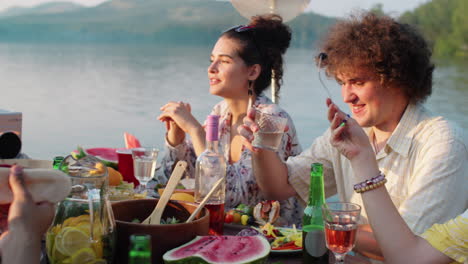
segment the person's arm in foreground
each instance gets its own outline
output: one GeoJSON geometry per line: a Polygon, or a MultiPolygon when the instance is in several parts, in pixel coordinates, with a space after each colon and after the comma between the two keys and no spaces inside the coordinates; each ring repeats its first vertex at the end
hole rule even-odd
{"type": "MultiPolygon", "coordinates": [[[[385,263],[451,263],[451,259],[431,246],[427,241],[420,237],[413,234],[395,207],[385,187],[385,186],[364,192],[362,194],[363,202],[367,212],[369,221],[381,249],[385,258],[385,263]]],[[[353,118],[349,118],[345,126],[340,126],[342,120],[347,119],[346,115],[342,112],[328,99],[327,103],[329,106],[329,119],[331,123],[332,135],[330,139],[332,145],[338,149],[344,156],[350,160],[355,175],[359,182],[372,178],[379,174],[379,169],[368,138],[362,129],[353,118]]]]}
{"type": "Polygon", "coordinates": [[[42,236],[50,225],[54,215],[54,205],[47,202],[37,204],[32,200],[32,196],[26,188],[22,173],[22,168],[18,166],[13,166],[10,171],[9,182],[14,196],[13,201],[9,210],[8,221],[8,231],[2,234],[0,238],[0,249],[2,256],[2,263],[15,264],[24,264],[39,263],[41,250],[41,240],[42,236]]]}
{"type": "Polygon", "coordinates": [[[191,108],[188,103],[178,102],[170,102],[159,109],[163,112],[157,117],[161,121],[166,122],[167,132],[167,141],[172,146],[176,146],[180,144],[184,141],[186,133],[190,135],[196,155],[200,155],[205,149],[205,132],[202,126],[191,113],[191,108]]]}
{"type": "Polygon", "coordinates": [[[253,138],[253,132],[259,129],[255,122],[255,110],[251,109],[247,114],[247,115],[244,119],[244,125],[240,126],[238,129],[239,134],[243,136],[244,144],[246,147],[252,151],[253,172],[260,188],[267,197],[269,199],[283,200],[296,195],[296,192],[292,186],[288,183],[288,170],[286,164],[282,162],[278,154],[272,151],[255,148],[251,145],[253,138]]]}

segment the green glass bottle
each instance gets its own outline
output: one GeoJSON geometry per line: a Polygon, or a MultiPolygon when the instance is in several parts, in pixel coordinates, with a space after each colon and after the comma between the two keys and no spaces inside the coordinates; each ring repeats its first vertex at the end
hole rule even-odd
{"type": "Polygon", "coordinates": [[[62,156],[56,156],[55,158],[54,156],[53,163],[53,169],[59,170],[60,169],[60,165],[61,163],[64,159],[64,157],[62,156]]]}
{"type": "Polygon", "coordinates": [[[151,264],[151,237],[148,235],[131,235],[130,238],[130,242],[129,259],[128,263],[131,264],[151,264]]]}
{"type": "Polygon", "coordinates": [[[322,210],[321,208],[325,201],[323,174],[323,166],[319,163],[313,163],[311,167],[310,186],[309,199],[308,204],[304,211],[303,220],[303,263],[328,263],[328,251],[326,247],[324,227],[322,216],[322,210]]]}

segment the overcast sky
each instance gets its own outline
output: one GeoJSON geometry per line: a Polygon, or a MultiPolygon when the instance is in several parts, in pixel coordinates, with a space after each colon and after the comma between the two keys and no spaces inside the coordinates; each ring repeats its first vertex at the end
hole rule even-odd
{"type": "MultiPolygon", "coordinates": [[[[346,16],[351,11],[357,8],[362,8],[367,9],[378,3],[382,3],[384,7],[384,11],[389,12],[393,15],[397,15],[405,11],[413,9],[420,4],[429,1],[427,0],[355,0],[312,0],[308,9],[320,14],[331,16],[346,16]]],[[[73,2],[88,6],[92,6],[109,0],[0,0],[0,11],[13,6],[32,6],[41,3],[57,1],[65,2],[73,2]]],[[[170,1],[172,0],[165,0],[170,1]]],[[[256,0],[249,0],[254,1],[256,0]]]]}

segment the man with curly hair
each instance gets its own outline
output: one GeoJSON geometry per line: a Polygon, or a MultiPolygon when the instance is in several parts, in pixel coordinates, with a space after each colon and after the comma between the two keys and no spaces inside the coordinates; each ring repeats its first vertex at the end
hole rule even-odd
{"type": "MultiPolygon", "coordinates": [[[[321,51],[328,55],[319,65],[325,69],[328,76],[336,79],[340,85],[344,102],[349,105],[353,118],[365,129],[371,144],[382,176],[374,177],[381,184],[387,181],[386,185],[395,206],[412,231],[418,235],[435,223],[442,223],[462,213],[468,206],[468,192],[466,188],[468,165],[468,152],[461,129],[443,117],[431,113],[422,104],[432,91],[432,76],[434,67],[431,61],[431,52],[425,40],[410,25],[402,24],[389,17],[365,13],[339,22],[331,28],[321,45],[321,51]]],[[[253,116],[250,112],[239,132],[244,136],[246,146],[252,150],[255,175],[258,185],[272,199],[285,199],[292,196],[299,196],[304,203],[308,199],[310,163],[318,162],[323,164],[326,197],[339,193],[339,200],[363,205],[361,197],[355,190],[362,191],[360,183],[353,174],[350,162],[331,145],[330,138],[334,136],[329,129],[314,141],[310,148],[295,157],[291,157],[284,163],[271,151],[251,148],[252,131],[257,129],[253,116]]],[[[368,222],[364,208],[362,214],[362,224],[358,229],[355,251],[368,257],[382,260],[382,255],[368,222]]],[[[327,106],[332,107],[332,103],[328,99],[327,106]]],[[[345,119],[341,125],[346,125],[345,119]]]]}

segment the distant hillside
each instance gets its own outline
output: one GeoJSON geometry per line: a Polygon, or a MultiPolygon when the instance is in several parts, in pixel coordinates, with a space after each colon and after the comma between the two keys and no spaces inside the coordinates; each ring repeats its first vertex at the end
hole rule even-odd
{"type": "MultiPolygon", "coordinates": [[[[79,8],[51,14],[38,13],[38,12],[0,18],[0,42],[102,42],[106,43],[145,42],[168,44],[168,43],[191,44],[212,44],[222,31],[234,25],[248,22],[245,18],[241,17],[229,2],[208,0],[113,0],[92,8],[79,8]]],[[[293,30],[293,46],[311,47],[318,37],[335,19],[309,13],[301,15],[289,23],[293,30]]]]}
{"type": "Polygon", "coordinates": [[[404,13],[400,18],[401,21],[414,25],[420,29],[420,30],[433,46],[434,55],[440,57],[457,57],[464,58],[468,57],[468,0],[433,0],[420,6],[413,11],[404,13]]]}
{"type": "Polygon", "coordinates": [[[75,11],[79,9],[84,8],[83,6],[72,3],[66,2],[54,2],[52,3],[48,3],[40,5],[36,7],[31,8],[23,7],[13,7],[6,10],[0,13],[0,17],[10,17],[23,15],[46,14],[62,13],[71,11],[75,11]]]}

